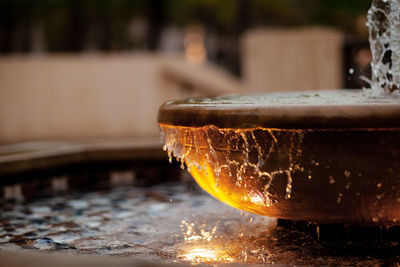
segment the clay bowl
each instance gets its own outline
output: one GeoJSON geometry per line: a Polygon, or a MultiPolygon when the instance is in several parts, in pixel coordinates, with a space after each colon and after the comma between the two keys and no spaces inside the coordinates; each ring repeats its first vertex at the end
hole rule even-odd
{"type": "Polygon", "coordinates": [[[160,108],[158,121],[164,134],[166,149],[185,164],[194,178],[203,189],[221,201],[237,208],[263,215],[292,220],[300,220],[321,223],[341,223],[355,225],[379,225],[390,226],[400,224],[400,99],[371,98],[361,91],[346,91],[342,90],[281,94],[275,94],[194,99],[166,103],[160,108]]]}

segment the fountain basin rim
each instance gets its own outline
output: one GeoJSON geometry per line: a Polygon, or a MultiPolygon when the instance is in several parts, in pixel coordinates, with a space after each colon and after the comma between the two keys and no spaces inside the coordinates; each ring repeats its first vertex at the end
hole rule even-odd
{"type": "MultiPolygon", "coordinates": [[[[355,102],[331,103],[328,99],[315,103],[304,101],[296,102],[295,97],[299,97],[301,93],[284,93],[280,94],[264,94],[259,96],[268,100],[263,103],[251,102],[240,102],[246,95],[241,95],[210,99],[211,98],[188,99],[181,101],[168,102],[161,106],[158,115],[158,123],[174,126],[199,127],[211,125],[221,128],[246,129],[259,127],[264,128],[289,129],[353,129],[400,128],[400,101],[390,101],[370,100],[366,103],[355,102]],[[278,97],[283,98],[287,97],[292,99],[289,103],[274,101],[278,97]],[[221,99],[232,99],[232,101],[217,101],[221,99]],[[239,100],[234,102],[235,98],[239,100]]],[[[353,96],[359,94],[359,90],[349,90],[349,93],[337,91],[340,96],[353,96]]],[[[314,92],[324,96],[324,92],[314,92]]],[[[329,91],[330,95],[336,91],[329,91]]]]}

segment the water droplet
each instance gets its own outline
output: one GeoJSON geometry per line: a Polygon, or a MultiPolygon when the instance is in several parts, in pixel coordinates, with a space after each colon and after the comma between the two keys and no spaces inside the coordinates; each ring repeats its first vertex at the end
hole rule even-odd
{"type": "Polygon", "coordinates": [[[350,187],[351,185],[351,182],[348,182],[345,187],[347,191],[350,187]]]}
{"type": "Polygon", "coordinates": [[[354,69],[353,68],[349,68],[349,74],[353,74],[354,73],[354,69]]]}
{"type": "Polygon", "coordinates": [[[335,182],[335,181],[334,177],[330,176],[329,177],[329,182],[330,184],[334,184],[335,182]]]}
{"type": "Polygon", "coordinates": [[[341,203],[342,198],[343,194],[341,193],[338,194],[337,202],[338,204],[341,203]]]}
{"type": "Polygon", "coordinates": [[[348,179],[351,175],[351,172],[346,170],[345,169],[344,174],[348,179]]]}

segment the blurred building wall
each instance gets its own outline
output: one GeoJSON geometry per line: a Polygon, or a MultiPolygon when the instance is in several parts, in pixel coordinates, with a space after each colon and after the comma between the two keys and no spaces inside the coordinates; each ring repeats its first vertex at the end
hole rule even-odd
{"type": "Polygon", "coordinates": [[[29,58],[30,57],[5,57],[0,59],[0,139],[4,141],[32,139],[103,137],[121,135],[134,135],[143,134],[154,135],[156,127],[155,123],[158,104],[168,97],[156,90],[160,86],[156,76],[156,69],[157,59],[151,56],[144,55],[135,57],[127,56],[112,57],[104,56],[93,57],[65,56],[29,58]]]}
{"type": "Polygon", "coordinates": [[[160,105],[169,100],[186,97],[212,95],[233,92],[236,86],[235,81],[225,72],[215,66],[205,65],[193,66],[187,63],[183,57],[144,53],[133,54],[99,55],[89,55],[81,54],[58,56],[12,56],[0,57],[0,142],[9,142],[31,140],[85,138],[108,138],[140,136],[151,136],[158,137],[160,134],[157,123],[157,116],[160,105]]]}
{"type": "Polygon", "coordinates": [[[342,34],[328,29],[287,29],[283,30],[257,30],[246,33],[242,41],[242,47],[244,79],[240,82],[225,71],[206,62],[198,65],[189,64],[183,57],[153,53],[109,54],[85,54],[22,56],[0,56],[0,143],[28,140],[54,139],[124,137],[139,136],[158,136],[157,115],[160,105],[164,102],[173,99],[196,96],[209,96],[237,92],[256,92],[331,89],[340,88],[342,81],[342,34]]]}
{"type": "Polygon", "coordinates": [[[242,56],[242,66],[244,82],[244,86],[248,92],[293,91],[305,90],[338,89],[342,87],[342,68],[343,70],[342,58],[343,34],[335,30],[324,28],[306,28],[302,29],[262,29],[249,31],[243,37],[241,42],[242,56]]]}

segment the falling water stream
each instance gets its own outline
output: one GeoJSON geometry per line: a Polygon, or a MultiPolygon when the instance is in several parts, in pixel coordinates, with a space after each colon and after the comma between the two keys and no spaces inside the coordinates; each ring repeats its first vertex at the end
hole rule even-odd
{"type": "Polygon", "coordinates": [[[372,56],[371,68],[372,70],[372,76],[370,82],[373,95],[387,95],[389,94],[400,95],[400,2],[397,0],[373,0],[373,3],[368,12],[368,25],[370,34],[369,38],[372,56]]]}

